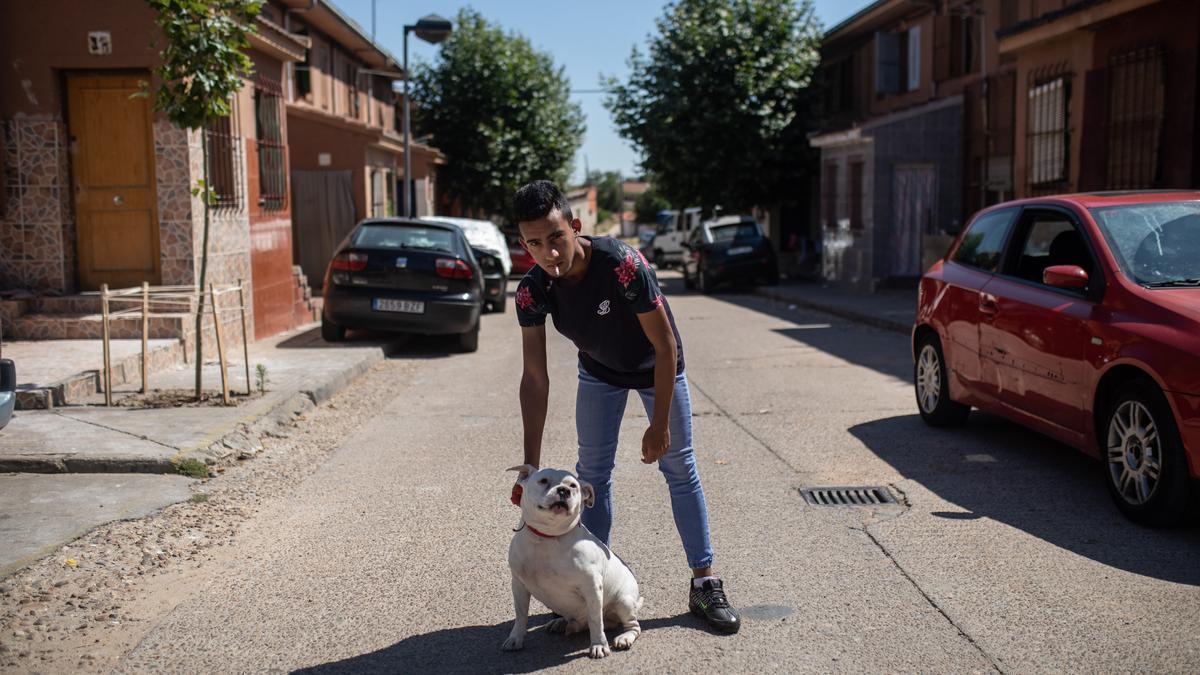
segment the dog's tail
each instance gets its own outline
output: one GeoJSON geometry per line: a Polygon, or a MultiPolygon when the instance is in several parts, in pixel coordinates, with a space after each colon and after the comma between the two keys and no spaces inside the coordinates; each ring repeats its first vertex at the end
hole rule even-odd
{"type": "Polygon", "coordinates": [[[636,604],[635,613],[639,613],[644,603],[644,597],[640,596],[639,597],[636,604]]]}

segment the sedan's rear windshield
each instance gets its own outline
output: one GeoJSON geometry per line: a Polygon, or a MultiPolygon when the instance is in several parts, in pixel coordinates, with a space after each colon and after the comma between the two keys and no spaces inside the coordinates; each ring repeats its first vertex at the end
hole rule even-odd
{"type": "Polygon", "coordinates": [[[724,225],[714,226],[710,226],[710,232],[714,242],[722,242],[731,241],[735,239],[740,239],[757,237],[759,233],[757,225],[752,222],[741,222],[724,225]]]}
{"type": "Polygon", "coordinates": [[[355,248],[422,250],[456,253],[454,233],[448,230],[407,225],[381,224],[367,224],[360,228],[352,243],[355,248]]]}
{"type": "Polygon", "coordinates": [[[1140,284],[1151,286],[1190,285],[1200,283],[1200,202],[1168,202],[1097,208],[1092,208],[1091,212],[1124,272],[1140,284]]]}

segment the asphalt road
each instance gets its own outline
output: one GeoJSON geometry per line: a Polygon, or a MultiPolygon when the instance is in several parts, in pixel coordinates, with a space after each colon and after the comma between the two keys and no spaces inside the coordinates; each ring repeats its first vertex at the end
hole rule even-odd
{"type": "MultiPolygon", "coordinates": [[[[416,361],[409,385],[364,427],[346,430],[345,444],[294,492],[267,505],[249,525],[215,579],[167,614],[120,664],[117,671],[236,672],[311,668],[315,672],[525,672],[556,669],[635,672],[967,671],[1197,671],[1200,667],[1200,530],[1146,530],[1125,522],[1109,503],[1094,463],[1074,451],[994,417],[975,413],[965,429],[928,430],[915,414],[906,337],[734,292],[709,297],[684,293],[674,277],[667,284],[686,350],[699,464],[710,508],[718,571],[746,623],[738,636],[713,635],[686,612],[687,570],[661,476],[638,460],[645,417],[635,396],[627,408],[616,472],[614,550],[632,565],[645,597],[642,635],[632,649],[595,663],[586,658],[587,635],[564,637],[539,629],[550,617],[536,602],[524,652],[500,651],[513,617],[505,553],[519,514],[508,501],[512,465],[520,463],[519,334],[513,314],[485,316],[479,353],[457,356],[424,342],[394,357],[416,361]],[[809,507],[800,487],[886,485],[902,504],[868,508],[809,507]]],[[[575,355],[566,340],[551,331],[551,399],[543,466],[574,466],[575,355]]]]}

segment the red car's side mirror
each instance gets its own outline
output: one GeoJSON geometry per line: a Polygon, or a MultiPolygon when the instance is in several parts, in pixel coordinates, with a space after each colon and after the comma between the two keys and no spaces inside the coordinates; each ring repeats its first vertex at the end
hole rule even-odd
{"type": "Polygon", "coordinates": [[[1089,278],[1087,272],[1077,265],[1055,265],[1046,268],[1043,272],[1043,282],[1047,285],[1054,287],[1075,290],[1083,290],[1088,284],[1089,278]]]}

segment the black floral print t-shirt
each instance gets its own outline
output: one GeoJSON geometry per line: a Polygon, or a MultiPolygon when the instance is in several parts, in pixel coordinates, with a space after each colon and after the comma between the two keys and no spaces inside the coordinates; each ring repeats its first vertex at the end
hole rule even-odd
{"type": "Polygon", "coordinates": [[[653,387],[654,349],[644,333],[636,315],[653,311],[664,305],[677,345],[677,374],[684,371],[683,346],[671,311],[660,289],[655,273],[639,251],[619,240],[608,237],[584,237],[592,243],[592,255],[585,276],[574,285],[565,286],[536,265],[519,282],[515,298],[519,324],[524,327],[544,325],[547,316],[552,317],[556,329],[577,346],[581,366],[594,377],[613,386],[638,389],[653,387]]]}

